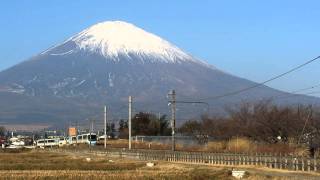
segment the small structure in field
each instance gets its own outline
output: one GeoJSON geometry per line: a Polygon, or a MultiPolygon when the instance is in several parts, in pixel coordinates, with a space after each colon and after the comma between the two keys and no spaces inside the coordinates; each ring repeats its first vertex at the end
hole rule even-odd
{"type": "Polygon", "coordinates": [[[155,163],[149,162],[145,165],[147,165],[147,167],[154,167],[155,165],[155,163]]]}
{"type": "Polygon", "coordinates": [[[246,172],[242,170],[232,170],[232,176],[238,179],[242,179],[244,176],[246,172]]]}

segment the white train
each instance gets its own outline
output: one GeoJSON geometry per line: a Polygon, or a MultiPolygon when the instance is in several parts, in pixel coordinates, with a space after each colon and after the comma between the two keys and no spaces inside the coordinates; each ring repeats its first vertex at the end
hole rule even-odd
{"type": "Polygon", "coordinates": [[[52,147],[57,146],[61,147],[67,145],[67,139],[66,141],[65,137],[50,137],[52,138],[44,139],[40,139],[36,141],[36,146],[39,147],[52,147]]]}
{"type": "Polygon", "coordinates": [[[36,141],[36,147],[42,147],[40,148],[48,147],[52,147],[59,146],[59,139],[40,139],[36,141]]]}
{"type": "Polygon", "coordinates": [[[88,134],[83,134],[75,136],[69,136],[68,141],[67,139],[68,144],[72,145],[73,144],[87,144],[96,145],[97,141],[97,135],[94,133],[86,133],[88,134]]]}

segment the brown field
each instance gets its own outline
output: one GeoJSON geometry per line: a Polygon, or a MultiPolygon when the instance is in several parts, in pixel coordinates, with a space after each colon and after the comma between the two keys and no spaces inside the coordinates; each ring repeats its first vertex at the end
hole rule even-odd
{"type": "MultiPolygon", "coordinates": [[[[234,179],[230,174],[231,167],[186,164],[180,163],[173,163],[156,161],[156,167],[146,167],[146,161],[140,161],[116,158],[112,158],[105,156],[97,156],[80,153],[75,154],[71,153],[60,154],[56,153],[43,151],[30,150],[28,151],[15,151],[11,152],[5,151],[0,151],[0,179],[188,179],[234,179]],[[92,158],[89,162],[85,158],[92,158]]],[[[260,168],[260,169],[249,167],[242,167],[242,169],[246,169],[249,173],[247,174],[246,179],[254,180],[259,179],[277,179],[281,180],[294,179],[302,179],[306,178],[311,179],[318,179],[320,176],[313,174],[296,173],[284,171],[271,171],[267,169],[260,168]]]]}

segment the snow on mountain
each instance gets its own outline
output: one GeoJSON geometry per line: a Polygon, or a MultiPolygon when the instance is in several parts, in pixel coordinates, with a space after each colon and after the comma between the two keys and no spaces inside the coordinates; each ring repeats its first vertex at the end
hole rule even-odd
{"type": "Polygon", "coordinates": [[[82,49],[88,49],[91,51],[99,51],[102,55],[110,57],[117,57],[121,54],[129,55],[127,53],[133,53],[141,55],[149,55],[159,57],[164,60],[174,61],[177,59],[192,59],[192,57],[188,55],[176,47],[172,45],[168,42],[131,24],[125,22],[117,21],[112,22],[108,22],[100,23],[89,28],[80,33],[72,39],[82,49]]]}
{"type": "Polygon", "coordinates": [[[190,61],[202,64],[208,66],[206,63],[196,59],[183,51],[174,45],[163,39],[140,28],[139,28],[132,24],[121,21],[106,21],[92,26],[77,34],[58,46],[61,45],[72,42],[76,44],[76,48],[68,49],[64,52],[55,53],[50,51],[57,47],[57,46],[53,47],[42,53],[43,54],[49,54],[53,56],[66,55],[78,52],[80,49],[94,53],[98,53],[103,56],[114,61],[119,61],[123,57],[127,57],[130,59],[135,59],[131,56],[136,56],[143,57],[141,59],[150,61],[155,60],[168,63],[180,63],[184,61],[190,61]]]}

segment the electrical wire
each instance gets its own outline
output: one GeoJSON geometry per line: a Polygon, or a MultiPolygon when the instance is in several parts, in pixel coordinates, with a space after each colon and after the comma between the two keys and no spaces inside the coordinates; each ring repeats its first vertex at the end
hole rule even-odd
{"type": "Polygon", "coordinates": [[[267,80],[249,87],[235,91],[220,95],[211,97],[202,98],[198,98],[197,101],[211,100],[215,99],[219,99],[225,97],[231,96],[247,91],[261,86],[265,85],[265,84],[280,78],[297,70],[319,59],[320,57],[320,56],[317,57],[312,59],[306,62],[291,69],[283,73],[273,77],[267,80]]]}
{"type": "Polygon", "coordinates": [[[278,99],[289,98],[299,96],[305,96],[309,95],[320,94],[320,91],[313,91],[315,92],[311,92],[302,94],[293,94],[286,96],[281,96],[276,99],[278,99]]]}
{"type": "Polygon", "coordinates": [[[294,94],[304,91],[309,90],[319,87],[320,87],[320,84],[319,84],[309,87],[301,89],[291,92],[289,93],[294,94]]]}

